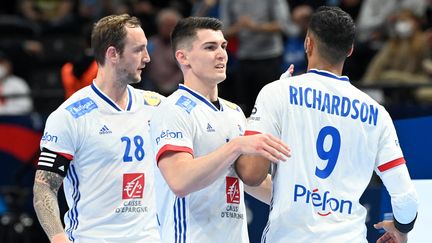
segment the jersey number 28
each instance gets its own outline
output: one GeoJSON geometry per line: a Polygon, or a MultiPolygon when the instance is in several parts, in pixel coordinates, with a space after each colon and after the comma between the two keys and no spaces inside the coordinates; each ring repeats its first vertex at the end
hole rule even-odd
{"type": "Polygon", "coordinates": [[[125,136],[121,138],[121,141],[126,143],[125,151],[123,157],[123,161],[126,162],[132,162],[133,160],[133,155],[136,159],[136,160],[140,161],[144,158],[145,154],[144,147],[144,139],[140,136],[138,135],[133,137],[133,141],[131,138],[125,136]]]}

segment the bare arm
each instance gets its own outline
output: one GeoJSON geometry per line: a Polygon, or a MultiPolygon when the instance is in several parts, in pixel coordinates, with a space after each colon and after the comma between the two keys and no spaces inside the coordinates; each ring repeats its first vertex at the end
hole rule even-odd
{"type": "Polygon", "coordinates": [[[262,156],[270,161],[275,161],[282,160],[290,153],[288,147],[280,140],[270,135],[261,134],[250,136],[238,137],[225,144],[218,149],[207,155],[197,158],[193,158],[191,154],[184,152],[165,152],[160,158],[158,162],[158,166],[170,188],[177,196],[182,197],[206,187],[212,183],[225,171],[226,171],[241,154],[254,154],[262,156]]]}
{"type": "Polygon", "coordinates": [[[63,177],[55,173],[41,170],[37,170],[36,173],[33,190],[34,195],[33,202],[34,207],[38,218],[41,225],[51,242],[70,242],[67,238],[64,232],[63,226],[60,217],[60,212],[58,202],[57,194],[60,187],[63,181],[63,177]]]}
{"type": "Polygon", "coordinates": [[[272,193],[272,179],[270,174],[268,174],[265,180],[258,186],[256,187],[252,187],[247,185],[246,184],[244,188],[247,193],[260,201],[269,205],[271,201],[272,193]]]}
{"type": "Polygon", "coordinates": [[[237,160],[235,164],[235,169],[237,173],[244,183],[249,186],[257,186],[261,184],[266,178],[269,170],[271,161],[261,156],[241,155],[237,160]]]}

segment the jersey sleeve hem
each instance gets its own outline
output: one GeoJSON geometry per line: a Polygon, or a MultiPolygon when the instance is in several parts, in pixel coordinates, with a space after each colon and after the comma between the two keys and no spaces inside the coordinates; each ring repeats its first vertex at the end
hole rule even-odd
{"type": "Polygon", "coordinates": [[[417,213],[415,217],[410,223],[406,224],[399,223],[394,217],[394,222],[395,228],[399,231],[403,233],[407,233],[411,231],[413,229],[414,225],[415,222],[417,218],[417,213]]]}
{"type": "Polygon", "coordinates": [[[192,155],[193,155],[193,151],[191,148],[184,146],[179,146],[167,144],[168,145],[164,145],[158,152],[156,156],[157,165],[159,163],[159,159],[164,153],[169,151],[178,152],[186,152],[191,154],[192,155]]]}
{"type": "Polygon", "coordinates": [[[246,132],[245,130],[244,136],[254,135],[258,134],[262,134],[260,132],[247,130],[246,132]]]}
{"type": "Polygon", "coordinates": [[[378,165],[378,169],[380,172],[384,172],[399,165],[407,163],[403,157],[400,158],[396,159],[386,163],[379,166],[378,165]]]}

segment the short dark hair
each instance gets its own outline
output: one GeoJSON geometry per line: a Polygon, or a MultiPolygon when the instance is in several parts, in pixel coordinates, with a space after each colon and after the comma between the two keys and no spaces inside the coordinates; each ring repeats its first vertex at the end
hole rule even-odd
{"type": "Polygon", "coordinates": [[[91,44],[93,49],[96,62],[103,66],[105,62],[105,55],[106,51],[110,46],[114,46],[121,55],[124,49],[127,32],[125,27],[141,27],[141,23],[139,19],[131,16],[127,14],[122,14],[120,15],[112,15],[104,17],[94,24],[92,31],[91,38],[91,44]]]}
{"type": "Polygon", "coordinates": [[[178,50],[180,45],[189,44],[196,38],[197,34],[197,30],[204,29],[209,29],[217,31],[218,30],[222,30],[223,26],[222,22],[216,18],[206,17],[188,17],[180,20],[177,24],[171,34],[171,43],[174,55],[177,49],[178,50]]]}
{"type": "Polygon", "coordinates": [[[318,8],[311,18],[309,25],[309,29],[318,41],[317,45],[319,54],[328,61],[333,64],[343,62],[346,58],[354,42],[356,28],[353,20],[350,15],[345,12],[338,7],[333,7],[323,6],[318,8]]]}

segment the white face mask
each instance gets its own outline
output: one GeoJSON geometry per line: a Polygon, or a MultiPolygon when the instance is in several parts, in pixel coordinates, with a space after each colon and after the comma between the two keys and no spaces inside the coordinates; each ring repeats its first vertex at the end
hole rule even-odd
{"type": "Polygon", "coordinates": [[[7,69],[5,65],[1,64],[0,65],[0,79],[4,78],[7,74],[7,69]]]}
{"type": "Polygon", "coordinates": [[[402,38],[406,38],[411,36],[413,32],[413,26],[411,22],[407,21],[400,20],[402,21],[397,21],[395,25],[395,29],[396,35],[402,38]]]}

